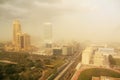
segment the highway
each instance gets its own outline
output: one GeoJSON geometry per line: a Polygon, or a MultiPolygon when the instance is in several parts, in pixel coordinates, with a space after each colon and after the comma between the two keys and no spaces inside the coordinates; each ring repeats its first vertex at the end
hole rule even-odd
{"type": "Polygon", "coordinates": [[[68,69],[74,62],[75,61],[71,61],[65,69],[60,73],[56,76],[54,80],[59,80],[68,69]]]}
{"type": "Polygon", "coordinates": [[[57,71],[49,76],[46,80],[66,80],[66,78],[70,78],[70,80],[73,74],[74,74],[75,68],[75,67],[78,63],[76,62],[79,62],[79,58],[81,54],[81,52],[76,53],[74,55],[70,56],[68,56],[68,58],[66,59],[66,63],[61,66],[62,67],[57,68],[57,71]]]}
{"type": "Polygon", "coordinates": [[[50,75],[47,79],[48,80],[54,80],[55,77],[59,75],[59,73],[61,73],[66,67],[69,63],[68,59],[67,61],[66,59],[66,63],[59,67],[58,67],[56,72],[50,75]]]}
{"type": "Polygon", "coordinates": [[[67,77],[70,77],[71,73],[72,72],[74,74],[72,71],[74,71],[76,69],[72,67],[76,66],[78,61],[81,54],[81,53],[78,54],[76,54],[70,57],[69,56],[68,63],[69,63],[66,67],[61,70],[61,72],[59,72],[59,74],[53,79],[56,80],[66,80],[67,77]],[[68,73],[69,73],[69,74],[68,75],[68,73]]]}

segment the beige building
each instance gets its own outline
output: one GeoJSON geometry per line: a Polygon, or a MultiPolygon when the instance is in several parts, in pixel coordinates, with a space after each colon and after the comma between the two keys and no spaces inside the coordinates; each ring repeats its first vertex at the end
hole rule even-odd
{"type": "Polygon", "coordinates": [[[14,45],[18,45],[19,43],[18,39],[19,41],[19,35],[22,33],[21,28],[20,22],[17,20],[16,19],[13,23],[13,43],[14,45]]]}
{"type": "Polygon", "coordinates": [[[95,52],[93,60],[94,61],[94,65],[97,66],[104,66],[104,58],[103,54],[99,54],[98,52],[95,52]]]}
{"type": "Polygon", "coordinates": [[[62,49],[62,54],[65,55],[69,55],[73,54],[73,48],[70,46],[63,46],[62,49]]]}
{"type": "Polygon", "coordinates": [[[28,34],[22,33],[21,28],[20,22],[17,20],[16,19],[13,23],[13,39],[14,51],[25,51],[30,50],[30,36],[28,34]]]}
{"type": "Polygon", "coordinates": [[[84,65],[90,64],[91,58],[93,54],[93,48],[91,47],[89,47],[85,49],[82,53],[82,64],[86,64],[84,65]]]}
{"type": "Polygon", "coordinates": [[[93,58],[93,62],[94,66],[103,67],[108,67],[109,69],[109,60],[107,55],[100,54],[97,50],[97,53],[96,51],[93,58]]]}
{"type": "Polygon", "coordinates": [[[25,50],[29,50],[30,48],[30,36],[29,35],[24,33],[25,34],[21,34],[20,37],[20,49],[24,51],[25,50]]]}
{"type": "Polygon", "coordinates": [[[109,58],[108,60],[109,55],[114,55],[115,53],[113,48],[97,48],[99,49],[95,52],[93,60],[95,66],[104,67],[109,67],[109,58]]]}
{"type": "Polygon", "coordinates": [[[63,46],[62,49],[62,53],[63,55],[67,55],[68,54],[67,50],[67,46],[63,46]]]}

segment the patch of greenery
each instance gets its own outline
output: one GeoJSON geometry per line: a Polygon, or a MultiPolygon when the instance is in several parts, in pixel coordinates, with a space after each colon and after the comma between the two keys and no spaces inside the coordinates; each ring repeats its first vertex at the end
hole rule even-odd
{"type": "Polygon", "coordinates": [[[10,64],[2,62],[0,62],[0,80],[37,80],[43,75],[43,71],[45,73],[44,76],[45,79],[53,73],[56,69],[58,67],[64,63],[64,59],[63,61],[64,57],[62,56],[46,56],[31,54],[26,53],[10,52],[0,52],[0,59],[3,60],[9,61],[17,63],[18,64],[12,64],[12,63],[10,64]]]}
{"type": "Polygon", "coordinates": [[[115,61],[117,66],[120,66],[120,59],[116,58],[114,59],[115,61]]]}
{"type": "Polygon", "coordinates": [[[91,80],[92,78],[92,76],[97,77],[104,76],[108,76],[113,77],[120,78],[120,73],[115,72],[107,69],[93,68],[92,69],[88,69],[82,72],[81,73],[78,79],[79,80],[91,80]]]}
{"type": "Polygon", "coordinates": [[[116,61],[115,60],[112,56],[113,55],[109,55],[108,57],[110,64],[111,68],[113,65],[116,65],[116,61]]]}

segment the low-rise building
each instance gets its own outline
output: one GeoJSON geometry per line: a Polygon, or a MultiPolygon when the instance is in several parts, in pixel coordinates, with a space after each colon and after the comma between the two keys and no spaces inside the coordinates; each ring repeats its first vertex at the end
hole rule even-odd
{"type": "Polygon", "coordinates": [[[116,54],[114,50],[114,48],[98,48],[98,52],[101,54],[106,55],[112,55],[116,54]]]}
{"type": "Polygon", "coordinates": [[[69,55],[73,54],[73,48],[70,46],[63,46],[62,49],[62,54],[65,55],[69,55]]]}
{"type": "Polygon", "coordinates": [[[62,49],[60,48],[53,48],[53,52],[52,50],[53,54],[54,55],[62,55],[62,49]]]}

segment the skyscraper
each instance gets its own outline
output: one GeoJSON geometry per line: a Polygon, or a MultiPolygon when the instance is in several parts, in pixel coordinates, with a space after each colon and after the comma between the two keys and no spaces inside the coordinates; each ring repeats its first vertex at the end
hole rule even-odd
{"type": "Polygon", "coordinates": [[[45,23],[44,26],[44,39],[45,47],[47,48],[51,48],[52,46],[52,24],[50,23],[45,23]]]}
{"type": "Polygon", "coordinates": [[[17,20],[16,19],[13,23],[13,43],[14,45],[18,45],[19,43],[19,36],[21,33],[21,26],[19,21],[17,20]]]}
{"type": "Polygon", "coordinates": [[[13,39],[14,51],[26,51],[30,49],[30,36],[28,34],[22,33],[21,28],[20,22],[17,20],[16,19],[13,23],[13,39]]]}
{"type": "Polygon", "coordinates": [[[29,50],[30,48],[30,36],[28,34],[24,33],[25,34],[21,34],[20,37],[20,49],[24,51],[25,50],[29,50]]]}
{"type": "Polygon", "coordinates": [[[45,42],[52,42],[52,24],[50,23],[45,23],[44,26],[44,38],[45,42]]]}

